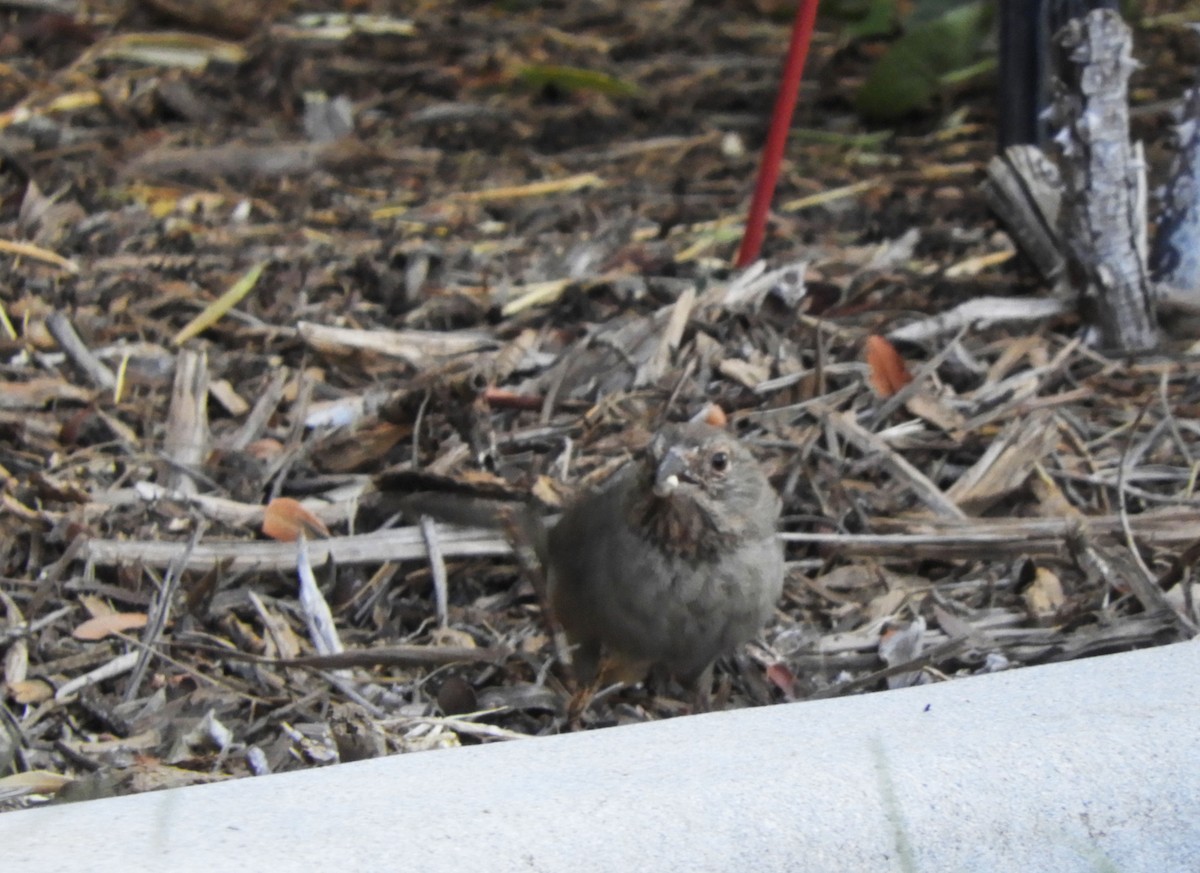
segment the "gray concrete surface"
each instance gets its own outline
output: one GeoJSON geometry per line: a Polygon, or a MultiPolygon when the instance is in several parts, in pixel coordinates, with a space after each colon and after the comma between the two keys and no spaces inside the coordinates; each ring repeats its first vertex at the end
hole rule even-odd
{"type": "Polygon", "coordinates": [[[665,871],[1005,871],[1197,873],[1200,864],[1200,643],[1192,643],[851,698],[724,713],[576,735],[397,757],[304,772],[0,815],[0,869],[7,871],[313,871],[665,871]]]}

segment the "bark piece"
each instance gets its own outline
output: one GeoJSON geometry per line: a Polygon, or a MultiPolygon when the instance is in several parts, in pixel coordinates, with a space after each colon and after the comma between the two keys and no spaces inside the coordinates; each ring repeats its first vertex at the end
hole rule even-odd
{"type": "Polygon", "coordinates": [[[196,493],[196,485],[189,471],[201,471],[210,440],[207,411],[208,360],[206,352],[184,349],[179,353],[162,453],[170,460],[163,479],[167,487],[187,494],[196,493]]]}
{"type": "Polygon", "coordinates": [[[1021,145],[1010,147],[989,162],[983,190],[988,203],[1014,237],[1017,244],[1047,282],[1056,284],[1062,277],[1065,265],[1059,228],[1062,196],[1062,179],[1057,167],[1035,146],[1021,145]]]}
{"type": "Polygon", "coordinates": [[[1085,309],[1094,309],[1093,317],[1104,346],[1129,351],[1152,348],[1158,341],[1151,285],[1147,268],[1145,228],[1145,166],[1140,146],[1129,142],[1128,79],[1136,65],[1131,55],[1131,33],[1118,14],[1100,9],[1070,23],[1055,37],[1061,51],[1055,115],[1062,129],[1055,139],[1061,151],[1064,188],[1063,231],[1072,278],[1082,285],[1085,309]]]}

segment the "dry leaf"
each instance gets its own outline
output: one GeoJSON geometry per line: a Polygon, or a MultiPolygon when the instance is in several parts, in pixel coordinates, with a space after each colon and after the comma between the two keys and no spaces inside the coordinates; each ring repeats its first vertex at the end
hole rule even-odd
{"type": "Polygon", "coordinates": [[[28,672],[28,644],[26,640],[18,639],[10,645],[3,658],[3,671],[0,675],[0,679],[9,684],[25,680],[28,672]]]}
{"type": "Polygon", "coordinates": [[[73,630],[71,635],[76,639],[86,641],[94,641],[102,639],[112,634],[139,629],[145,626],[148,620],[146,613],[111,613],[103,615],[99,615],[85,621],[73,630]]]}
{"type": "Polygon", "coordinates": [[[0,409],[35,409],[40,408],[51,402],[58,401],[88,402],[91,398],[92,392],[56,378],[48,377],[36,377],[23,382],[5,381],[0,387],[0,409]]]}
{"type": "Polygon", "coordinates": [[[885,399],[893,395],[912,380],[912,376],[903,360],[892,344],[882,336],[872,335],[866,339],[866,359],[870,372],[870,381],[877,394],[885,399]]]}
{"type": "Polygon", "coordinates": [[[104,598],[91,594],[82,594],[79,598],[79,603],[87,612],[90,617],[97,617],[115,614],[116,610],[104,598]]]}
{"type": "Polygon", "coordinates": [[[573,491],[559,480],[540,474],[530,490],[534,497],[547,506],[553,508],[561,508],[573,496],[573,491]]]}
{"type": "Polygon", "coordinates": [[[1029,612],[1035,617],[1041,619],[1053,618],[1065,602],[1065,594],[1059,577],[1046,567],[1039,567],[1035,570],[1033,581],[1022,593],[1029,612]]]}
{"type": "Polygon", "coordinates": [[[909,597],[911,593],[903,588],[897,587],[871,599],[866,608],[866,614],[872,619],[886,618],[896,615],[909,597]]]}
{"type": "Polygon", "coordinates": [[[444,714],[453,715],[472,712],[478,709],[478,700],[475,690],[470,683],[460,676],[449,676],[442,684],[438,691],[436,699],[439,707],[444,714]]]}
{"type": "MultiPolygon", "coordinates": [[[[907,625],[891,624],[881,637],[878,648],[879,657],[890,667],[909,662],[918,657],[923,649],[926,624],[923,616],[919,616],[907,625]]],[[[918,670],[889,676],[887,682],[889,688],[901,688],[925,683],[929,680],[924,673],[918,670]]]]}
{"type": "Polygon", "coordinates": [[[282,454],[284,447],[280,441],[272,438],[264,438],[250,442],[246,447],[245,451],[251,457],[261,461],[272,461],[282,454]]]}
{"type": "Polygon", "coordinates": [[[819,580],[824,588],[833,590],[842,591],[860,589],[879,585],[882,577],[875,567],[862,563],[853,563],[835,567],[820,575],[819,580]]]}
{"type": "Polygon", "coordinates": [[[767,366],[736,358],[727,357],[721,360],[718,366],[719,372],[726,377],[739,383],[748,389],[753,390],[770,377],[770,371],[767,366]]]}
{"type": "Polygon", "coordinates": [[[448,627],[434,629],[431,634],[431,641],[434,646],[447,646],[467,648],[475,648],[477,644],[473,636],[464,631],[448,627]]]}
{"type": "Polygon", "coordinates": [[[233,417],[239,417],[249,412],[250,406],[248,402],[238,394],[236,390],[227,379],[213,380],[209,385],[209,396],[215,400],[233,417]]]}
{"type": "MultiPolygon", "coordinates": [[[[24,638],[17,638],[9,645],[2,658],[2,671],[0,671],[0,680],[9,685],[27,679],[29,660],[29,647],[28,640],[24,638]]],[[[15,626],[24,623],[24,616],[20,607],[13,598],[0,590],[0,601],[3,605],[8,625],[15,626]]]]}
{"type": "Polygon", "coordinates": [[[1074,505],[1054,480],[1050,477],[1040,463],[1034,466],[1034,474],[1029,480],[1031,492],[1037,501],[1038,512],[1040,516],[1049,518],[1062,517],[1079,518],[1083,515],[1074,505]]]}
{"type": "Polygon", "coordinates": [[[932,607],[940,629],[951,638],[969,638],[974,639],[979,636],[968,622],[936,604],[932,607]]]}
{"type": "Polygon", "coordinates": [[[0,797],[12,797],[23,796],[27,794],[54,794],[64,785],[73,780],[69,777],[43,770],[35,770],[11,774],[0,779],[0,797]]]}
{"type": "Polygon", "coordinates": [[[549,637],[543,633],[536,633],[522,637],[516,648],[518,651],[526,654],[535,655],[541,651],[544,647],[550,643],[549,637]]]}
{"type": "Polygon", "coordinates": [[[112,36],[96,44],[86,54],[91,59],[120,59],[137,63],[201,71],[211,61],[237,65],[246,59],[248,53],[236,43],[226,42],[196,34],[165,32],[152,33],[129,33],[112,36]]]}
{"type": "Polygon", "coordinates": [[[24,705],[40,703],[51,698],[53,694],[53,688],[45,681],[36,679],[11,682],[7,684],[8,695],[14,702],[24,705]]]}
{"type": "Polygon", "coordinates": [[[266,507],[262,527],[263,534],[278,541],[294,542],[302,532],[307,536],[316,536],[327,537],[331,534],[325,524],[298,501],[291,498],[281,497],[274,500],[266,507]]]}
{"type": "Polygon", "coordinates": [[[411,435],[411,427],[380,421],[348,431],[339,431],[323,443],[318,463],[322,470],[333,473],[343,473],[355,471],[374,464],[394,446],[411,435]]]}
{"type": "Polygon", "coordinates": [[[905,408],[910,412],[947,433],[954,433],[962,429],[965,424],[965,418],[958,412],[948,406],[939,399],[919,389],[916,393],[905,402],[905,408]]]}

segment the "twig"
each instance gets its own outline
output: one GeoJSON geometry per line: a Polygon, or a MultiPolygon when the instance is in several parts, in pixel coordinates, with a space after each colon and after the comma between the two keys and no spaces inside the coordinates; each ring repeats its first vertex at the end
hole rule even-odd
{"type": "Polygon", "coordinates": [[[240,426],[226,439],[225,444],[232,451],[243,451],[251,442],[259,437],[283,396],[287,376],[284,370],[276,370],[272,373],[271,380],[255,402],[254,406],[240,426]]]}
{"type": "MultiPolygon", "coordinates": [[[[1067,518],[931,519],[912,520],[876,519],[868,522],[885,530],[871,534],[811,533],[788,532],[780,535],[784,542],[824,546],[842,555],[907,558],[936,558],[949,559],[978,558],[984,551],[991,557],[1028,555],[1038,557],[1061,557],[1068,541],[1081,526],[1092,535],[1116,536],[1122,534],[1123,522],[1118,515],[1067,518]],[[886,527],[901,528],[903,532],[887,532],[886,527]]],[[[1189,544],[1195,541],[1200,520],[1200,511],[1193,507],[1179,507],[1126,517],[1126,522],[1142,541],[1161,546],[1189,544]]]]}
{"type": "Polygon", "coordinates": [[[117,383],[116,375],[84,344],[65,314],[55,311],[46,316],[46,327],[70,360],[86,374],[91,382],[98,387],[110,391],[114,389],[117,383]]]}
{"type": "Polygon", "coordinates": [[[301,533],[296,542],[297,562],[297,574],[299,582],[299,591],[298,600],[308,628],[310,638],[318,654],[336,654],[344,650],[330,609],[317,584],[312,568],[306,537],[301,533]]]}
{"type": "Polygon", "coordinates": [[[453,664],[493,664],[501,662],[512,654],[511,650],[499,647],[475,648],[456,646],[430,646],[408,645],[386,646],[367,649],[351,650],[332,655],[315,655],[284,658],[273,658],[186,640],[175,640],[171,645],[207,652],[216,657],[261,664],[267,666],[311,668],[317,670],[338,670],[356,667],[395,666],[404,667],[438,667],[453,664]]]}
{"type": "Polygon", "coordinates": [[[919,672],[941,660],[954,656],[970,645],[969,639],[965,637],[950,639],[926,651],[914,659],[878,670],[856,679],[841,683],[810,695],[806,699],[812,700],[838,697],[857,690],[870,687],[888,678],[914,672],[919,672]]]}
{"type": "Polygon", "coordinates": [[[448,626],[448,584],[445,563],[439,542],[437,526],[429,516],[422,516],[418,525],[427,553],[434,587],[436,610],[439,627],[444,628],[448,626]]]}
{"type": "Polygon", "coordinates": [[[939,514],[954,518],[966,518],[966,514],[931,481],[877,436],[856,423],[848,413],[831,412],[824,416],[828,423],[862,452],[877,454],[892,473],[908,485],[921,501],[939,514]]]}
{"type": "Polygon", "coordinates": [[[137,661],[125,691],[124,700],[128,702],[136,698],[151,656],[166,624],[173,599],[189,554],[195,547],[203,532],[203,525],[196,525],[188,544],[175,561],[169,565],[142,637],[142,642],[137,661]]]}
{"type": "Polygon", "coordinates": [[[982,330],[997,324],[1042,321],[1072,311],[1073,306],[1066,301],[1055,298],[1023,298],[979,297],[961,304],[946,312],[889,331],[886,336],[893,341],[918,342],[928,340],[940,335],[968,329],[982,330]]]}
{"type": "MultiPolygon", "coordinates": [[[[514,740],[527,739],[531,736],[490,724],[482,724],[469,721],[464,717],[410,716],[383,722],[388,727],[401,727],[407,724],[420,724],[446,728],[455,732],[469,735],[495,739],[514,740]]],[[[478,713],[477,715],[485,715],[491,713],[478,713]]]]}
{"type": "Polygon", "coordinates": [[[91,685],[116,677],[132,670],[141,656],[141,652],[128,652],[112,659],[88,673],[66,682],[56,690],[54,700],[62,701],[91,685]]]}
{"type": "Polygon", "coordinates": [[[1130,588],[1147,611],[1164,610],[1193,635],[1197,633],[1197,628],[1188,617],[1177,610],[1167,601],[1157,583],[1157,578],[1145,562],[1135,541],[1127,510],[1124,487],[1124,479],[1127,467],[1126,459],[1138,426],[1148,410],[1148,406],[1143,406],[1129,430],[1124,449],[1118,465],[1118,476],[1116,485],[1119,514],[1126,546],[1142,577],[1133,574],[1127,580],[1130,588]]]}
{"type": "MultiPolygon", "coordinates": [[[[414,527],[324,539],[310,543],[309,547],[315,564],[331,560],[340,565],[346,565],[406,560],[426,560],[428,554],[418,529],[414,527]]],[[[247,569],[289,571],[295,568],[295,550],[292,543],[248,541],[199,543],[189,555],[186,570],[209,570],[227,560],[230,572],[247,569]]],[[[179,543],[154,540],[95,540],[86,541],[80,557],[100,565],[143,563],[150,566],[166,566],[179,551],[179,543]]],[[[504,538],[495,532],[481,529],[446,527],[441,534],[442,547],[446,555],[478,557],[509,555],[512,551],[504,538]]]]}
{"type": "Polygon", "coordinates": [[[418,370],[432,366],[442,359],[499,347],[498,341],[487,332],[462,330],[450,332],[411,330],[398,331],[378,330],[360,330],[300,322],[297,327],[300,337],[308,344],[321,353],[342,355],[357,351],[373,353],[382,357],[403,360],[418,370]]]}

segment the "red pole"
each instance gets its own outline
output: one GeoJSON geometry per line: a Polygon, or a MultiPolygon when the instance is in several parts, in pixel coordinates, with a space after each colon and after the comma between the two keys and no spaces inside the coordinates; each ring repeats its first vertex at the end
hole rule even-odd
{"type": "Polygon", "coordinates": [[[799,0],[781,80],[766,142],[761,159],[755,188],[735,266],[745,267],[759,257],[764,236],[767,217],[777,182],[779,170],[786,144],[813,29],[819,0],[799,0]]]}

